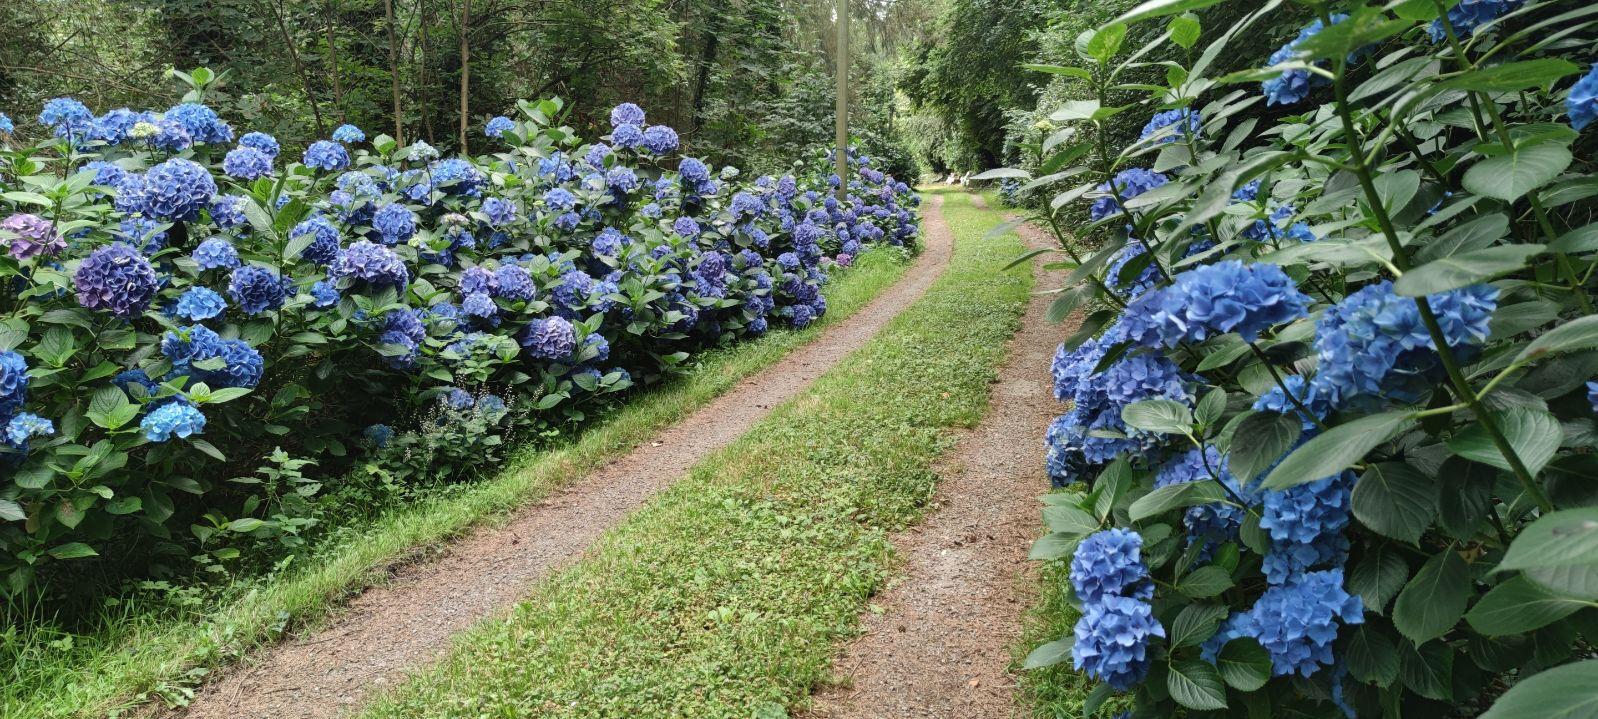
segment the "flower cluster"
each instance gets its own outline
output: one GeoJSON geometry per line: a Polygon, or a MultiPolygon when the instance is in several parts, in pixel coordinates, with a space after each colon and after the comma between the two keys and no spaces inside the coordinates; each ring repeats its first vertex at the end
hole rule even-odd
{"type": "Polygon", "coordinates": [[[1261,331],[1306,316],[1310,298],[1299,290],[1295,282],[1277,265],[1229,260],[1196,268],[1177,275],[1169,287],[1142,295],[1128,306],[1123,322],[1128,338],[1139,344],[1150,347],[1174,347],[1184,342],[1198,342],[1220,334],[1236,332],[1246,341],[1256,341],[1261,331]]]}
{"type": "Polygon", "coordinates": [[[1144,168],[1131,168],[1117,173],[1110,182],[1103,183],[1096,188],[1097,197],[1090,207],[1090,220],[1097,221],[1123,212],[1123,206],[1120,201],[1129,200],[1168,182],[1168,178],[1163,174],[1144,168]]]}
{"type": "MultiPolygon", "coordinates": [[[[1388,281],[1366,286],[1326,311],[1316,326],[1315,347],[1320,368],[1313,380],[1316,389],[1336,408],[1361,395],[1386,397],[1402,401],[1414,401],[1422,391],[1431,388],[1440,369],[1436,346],[1423,322],[1416,300],[1396,294],[1388,281]]],[[[1497,306],[1498,289],[1490,285],[1478,285],[1432,295],[1427,298],[1449,348],[1466,349],[1484,343],[1489,333],[1488,322],[1497,306]]]]}
{"type": "Polygon", "coordinates": [[[1155,144],[1172,143],[1199,136],[1201,124],[1199,114],[1186,108],[1180,108],[1155,114],[1139,133],[1138,142],[1144,142],[1154,138],[1155,144]]]}
{"type": "MultiPolygon", "coordinates": [[[[1293,104],[1303,100],[1313,89],[1327,85],[1328,81],[1323,77],[1300,67],[1283,71],[1280,75],[1264,81],[1262,87],[1268,105],[1293,104]]],[[[1316,19],[1301,30],[1293,40],[1276,51],[1265,62],[1271,67],[1294,60],[1299,55],[1298,46],[1321,32],[1325,26],[1322,20],[1316,19]]],[[[1343,14],[1332,14],[1333,23],[1343,22],[1348,16],[1343,14]]]]}
{"type": "Polygon", "coordinates": [[[1083,614],[1074,627],[1076,642],[1072,652],[1076,668],[1119,689],[1126,689],[1142,679],[1150,665],[1147,643],[1150,637],[1165,637],[1164,627],[1153,617],[1153,607],[1147,601],[1154,593],[1147,569],[1140,559],[1142,537],[1128,529],[1117,528],[1096,532],[1081,543],[1072,558],[1070,575],[1073,587],[1083,604],[1083,614]]]}

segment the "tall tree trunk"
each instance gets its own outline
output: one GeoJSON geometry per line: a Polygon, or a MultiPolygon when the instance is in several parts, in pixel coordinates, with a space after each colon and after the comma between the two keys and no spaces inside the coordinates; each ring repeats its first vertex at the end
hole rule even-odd
{"type": "Polygon", "coordinates": [[[459,151],[463,154],[468,152],[467,139],[469,123],[470,50],[469,32],[471,13],[471,0],[461,0],[462,6],[458,25],[460,46],[459,54],[460,60],[459,115],[459,151]]]}
{"type": "Polygon", "coordinates": [[[331,77],[335,108],[341,125],[346,120],[337,50],[335,29],[333,20],[335,13],[334,5],[330,2],[326,8],[324,23],[327,47],[329,70],[331,77]]]}
{"type": "MultiPolygon", "coordinates": [[[[430,84],[430,62],[429,47],[431,20],[430,6],[427,0],[418,0],[417,5],[420,20],[418,28],[420,59],[417,64],[418,70],[417,88],[420,96],[426,98],[433,97],[433,88],[430,84]]],[[[433,122],[436,106],[424,103],[424,109],[420,114],[426,139],[431,144],[437,144],[437,136],[433,122]]]]}
{"type": "Polygon", "coordinates": [[[708,84],[715,65],[719,44],[719,35],[722,23],[720,13],[711,13],[709,20],[703,47],[698,65],[698,71],[692,100],[690,120],[696,135],[703,123],[703,113],[708,84]]]}
{"type": "Polygon", "coordinates": [[[296,46],[289,32],[283,16],[282,5],[282,0],[274,0],[267,4],[272,11],[284,45],[288,51],[293,65],[300,80],[313,114],[318,136],[325,136],[326,128],[321,116],[321,111],[307,73],[296,50],[296,46]]]}
{"type": "Polygon", "coordinates": [[[385,17],[388,39],[389,71],[391,83],[394,135],[396,143],[402,148],[405,144],[404,140],[403,119],[401,100],[399,46],[396,30],[396,22],[393,4],[393,0],[384,0],[385,17]]]}

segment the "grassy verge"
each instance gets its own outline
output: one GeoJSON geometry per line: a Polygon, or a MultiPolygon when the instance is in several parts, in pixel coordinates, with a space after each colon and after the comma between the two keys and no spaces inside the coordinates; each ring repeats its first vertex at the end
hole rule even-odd
{"type": "Polygon", "coordinates": [[[977,423],[986,408],[988,390],[1030,288],[1030,271],[999,272],[1022,248],[1015,235],[984,238],[997,216],[973,208],[965,195],[949,193],[944,213],[958,240],[951,268],[921,299],[869,343],[727,448],[715,454],[602,538],[579,563],[551,577],[508,617],[479,625],[461,637],[451,657],[368,708],[366,718],[393,717],[775,717],[806,702],[810,688],[826,679],[837,642],[858,631],[858,616],[894,565],[887,534],[918,519],[934,487],[933,462],[953,441],[947,428],[977,423]]]}
{"type": "MultiPolygon", "coordinates": [[[[1031,671],[1020,671],[1021,663],[1032,649],[1071,633],[1080,614],[1068,601],[1069,566],[1067,560],[1049,562],[1040,573],[1041,584],[1037,604],[1024,616],[1022,637],[1012,651],[1019,687],[1018,703],[1024,711],[1038,718],[1081,717],[1086,699],[1094,684],[1073,669],[1069,662],[1031,671]]],[[[1108,716],[1114,712],[1107,712],[1101,715],[1108,716]]]]}
{"type": "Polygon", "coordinates": [[[823,328],[852,314],[905,273],[907,266],[895,253],[874,250],[826,288],[830,312],[807,330],[774,332],[758,340],[707,353],[698,368],[658,388],[646,390],[564,444],[519,454],[502,472],[482,482],[448,488],[372,518],[364,527],[346,527],[282,573],[242,580],[218,594],[224,601],[204,601],[192,609],[176,610],[167,603],[118,601],[101,616],[99,630],[77,634],[24,633],[13,627],[0,634],[0,716],[18,719],[102,716],[153,697],[181,703],[208,670],[230,663],[254,647],[277,640],[288,628],[315,623],[358,590],[383,581],[385,567],[414,556],[478,524],[496,521],[518,506],[539,499],[582,476],[810,340],[823,328]]]}

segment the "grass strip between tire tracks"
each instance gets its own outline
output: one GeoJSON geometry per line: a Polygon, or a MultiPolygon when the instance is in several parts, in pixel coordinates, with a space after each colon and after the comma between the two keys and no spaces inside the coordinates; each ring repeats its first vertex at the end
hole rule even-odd
{"type": "Polygon", "coordinates": [[[103,716],[152,697],[181,702],[207,671],[230,663],[254,648],[280,639],[287,627],[314,625],[355,592],[382,581],[386,568],[479,524],[491,522],[574,481],[779,360],[826,328],[850,316],[905,274],[909,265],[888,251],[870,251],[825,289],[830,312],[806,330],[774,332],[762,338],[706,353],[697,369],[660,387],[642,391],[564,444],[519,453],[502,471],[484,481],[451,487],[378,515],[365,527],[340,531],[336,540],[299,559],[282,575],[243,580],[219,594],[229,600],[179,614],[167,607],[141,607],[127,600],[105,610],[97,632],[53,637],[55,645],[20,634],[0,634],[0,674],[6,685],[0,697],[0,716],[17,719],[103,716]]]}
{"type": "Polygon", "coordinates": [[[984,237],[999,215],[973,208],[966,194],[949,193],[943,211],[957,241],[951,267],[917,302],[856,353],[604,536],[581,561],[545,580],[510,616],[486,622],[459,637],[450,657],[368,708],[367,719],[394,717],[779,717],[805,702],[811,687],[825,680],[838,642],[859,631],[859,614],[894,566],[888,534],[919,519],[935,485],[934,462],[953,442],[949,427],[975,425],[987,407],[988,393],[1032,283],[1030,268],[999,271],[1023,250],[1017,236],[984,237]]]}

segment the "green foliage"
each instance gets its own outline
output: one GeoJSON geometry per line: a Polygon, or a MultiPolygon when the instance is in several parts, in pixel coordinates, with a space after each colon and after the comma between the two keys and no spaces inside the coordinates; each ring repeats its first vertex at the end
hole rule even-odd
{"type": "Polygon", "coordinates": [[[1593,302],[1595,256],[1591,110],[1591,65],[1598,11],[1560,2],[1481,3],[1497,21],[1470,28],[1460,10],[1441,15],[1428,3],[1364,4],[1156,0],[1109,11],[1091,30],[1066,39],[1072,55],[1028,68],[1085,90],[1048,103],[1049,133],[994,176],[1039,193],[1034,217],[1057,230],[1070,306],[1103,306],[1063,348],[1055,376],[1075,406],[1051,431],[1050,473],[1059,481],[1087,480],[1090,492],[1046,498],[1049,534],[1036,544],[1034,559],[1102,561],[1108,528],[1136,531],[1152,598],[1136,582],[1118,599],[1148,603],[1161,627],[1118,676],[1104,669],[1105,654],[1077,651],[1095,632],[1091,623],[1037,638],[1039,667],[1067,662],[1111,682],[1089,694],[1087,716],[1115,693],[1134,705],[1131,717],[1196,715],[1307,716],[1589,716],[1598,704],[1590,648],[1598,630],[1598,497],[1592,490],[1598,334],[1593,302]],[[1246,277],[1280,277],[1303,307],[1250,328],[1244,319],[1278,297],[1259,286],[1234,296],[1246,277]],[[1168,366],[1174,384],[1150,390],[1117,370],[1168,366]],[[1454,303],[1463,297],[1488,298],[1467,321],[1454,303]],[[1124,133],[1170,111],[1165,126],[1124,133]],[[1409,344],[1382,344],[1400,332],[1409,344]]]}

